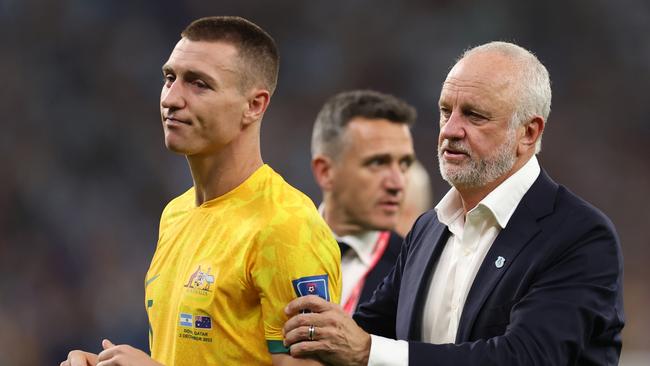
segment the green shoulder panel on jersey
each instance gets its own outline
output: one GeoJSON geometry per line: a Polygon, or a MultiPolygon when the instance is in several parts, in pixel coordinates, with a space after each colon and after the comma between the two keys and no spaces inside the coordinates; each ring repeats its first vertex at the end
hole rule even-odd
{"type": "Polygon", "coordinates": [[[282,353],[289,354],[289,348],[288,348],[284,346],[282,341],[280,340],[267,340],[267,345],[270,353],[273,354],[280,354],[282,353]]]}

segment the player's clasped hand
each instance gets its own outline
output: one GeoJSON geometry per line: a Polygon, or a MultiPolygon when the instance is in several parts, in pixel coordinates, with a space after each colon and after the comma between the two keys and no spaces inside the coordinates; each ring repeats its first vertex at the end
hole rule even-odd
{"type": "Polygon", "coordinates": [[[61,362],[60,366],[88,366],[86,365],[94,366],[98,363],[97,355],[92,353],[79,350],[74,350],[69,352],[67,360],[61,362]]]}
{"type": "Polygon", "coordinates": [[[102,342],[103,351],[98,354],[77,350],[70,352],[67,360],[62,362],[59,366],[148,366],[163,366],[154,360],[144,352],[128,345],[115,345],[110,341],[105,338],[102,342]]]}

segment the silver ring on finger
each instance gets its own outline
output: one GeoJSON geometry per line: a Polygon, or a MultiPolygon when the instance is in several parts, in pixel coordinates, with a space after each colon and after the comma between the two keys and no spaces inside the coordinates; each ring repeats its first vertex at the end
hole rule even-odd
{"type": "Polygon", "coordinates": [[[314,325],[310,325],[308,329],[308,337],[309,341],[314,341],[315,331],[315,327],[314,325]]]}

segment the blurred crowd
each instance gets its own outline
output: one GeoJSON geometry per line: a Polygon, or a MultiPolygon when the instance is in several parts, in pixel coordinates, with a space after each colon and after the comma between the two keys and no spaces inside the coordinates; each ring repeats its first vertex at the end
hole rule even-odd
{"type": "Polygon", "coordinates": [[[144,276],[156,245],[159,214],[167,201],[192,185],[183,159],[164,150],[157,102],[163,78],[160,69],[186,23],[205,15],[241,15],[264,27],[278,42],[282,59],[279,86],[262,126],[262,155],[286,180],[320,202],[309,168],[309,140],[314,117],[327,97],[344,89],[370,88],[398,95],[418,107],[419,119],[413,130],[417,155],[433,178],[435,203],[448,189],[439,176],[435,154],[437,127],[437,95],[447,70],[464,48],[491,40],[511,40],[535,51],[551,73],[554,97],[540,161],[553,177],[606,212],[618,228],[625,255],[625,307],[624,352],[650,352],[649,315],[650,299],[650,238],[644,230],[650,226],[650,14],[647,0],[608,1],[598,0],[526,2],[511,0],[486,2],[438,0],[382,3],[370,0],[297,2],[136,0],[122,3],[108,0],[0,0],[1,81],[0,186],[0,366],[58,364],[73,347],[99,351],[102,338],[147,349],[147,323],[143,296],[144,276]]]}

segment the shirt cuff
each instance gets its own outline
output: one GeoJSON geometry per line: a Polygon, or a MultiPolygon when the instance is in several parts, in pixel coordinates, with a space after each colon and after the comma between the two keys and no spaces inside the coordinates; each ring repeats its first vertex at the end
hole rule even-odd
{"type": "Polygon", "coordinates": [[[396,340],[374,335],[371,335],[371,345],[369,357],[368,366],[408,366],[408,342],[401,340],[396,340]]]}

